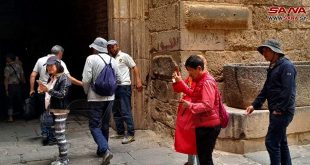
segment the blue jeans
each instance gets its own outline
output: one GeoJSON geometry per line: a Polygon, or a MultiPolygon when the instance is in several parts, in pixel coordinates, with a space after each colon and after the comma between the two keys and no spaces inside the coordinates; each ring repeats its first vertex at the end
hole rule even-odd
{"type": "Polygon", "coordinates": [[[265,141],[265,144],[270,157],[271,165],[291,165],[291,159],[289,150],[287,142],[286,130],[289,124],[292,120],[293,119],[293,115],[288,114],[278,115],[270,114],[269,119],[269,125],[268,130],[265,141]]]}
{"type": "Polygon", "coordinates": [[[48,137],[51,132],[52,132],[51,127],[54,124],[50,122],[54,120],[53,119],[52,117],[51,119],[48,113],[45,108],[45,93],[38,93],[38,106],[36,107],[41,114],[40,118],[41,134],[43,136],[48,137]]]}
{"type": "Polygon", "coordinates": [[[54,118],[53,114],[52,114],[45,110],[41,115],[40,120],[41,130],[41,132],[42,130],[41,135],[48,138],[48,140],[52,140],[55,139],[55,133],[54,128],[51,127],[54,125],[54,118]]]}
{"type": "Polygon", "coordinates": [[[89,102],[90,107],[89,116],[89,127],[94,140],[98,146],[98,151],[101,153],[105,153],[108,148],[109,128],[109,122],[112,108],[113,104],[113,101],[104,101],[100,102],[89,102]]]}
{"type": "Polygon", "coordinates": [[[112,112],[113,112],[113,115],[117,130],[117,133],[120,134],[125,134],[125,130],[124,123],[125,122],[127,126],[127,134],[130,136],[134,136],[134,124],[132,115],[131,110],[131,86],[129,85],[125,85],[121,86],[118,86],[116,90],[115,96],[115,100],[112,112]]]}

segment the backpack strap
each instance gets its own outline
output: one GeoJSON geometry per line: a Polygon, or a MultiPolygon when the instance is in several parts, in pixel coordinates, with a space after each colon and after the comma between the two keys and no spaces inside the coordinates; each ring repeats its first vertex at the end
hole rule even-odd
{"type": "MultiPolygon", "coordinates": [[[[104,62],[106,66],[107,64],[103,58],[98,54],[98,55],[104,62]]],[[[111,57],[110,59],[110,64],[111,62],[111,57]]]]}
{"type": "Polygon", "coordinates": [[[13,70],[17,78],[20,83],[22,82],[17,73],[15,69],[12,64],[9,64],[9,65],[13,70]]]}

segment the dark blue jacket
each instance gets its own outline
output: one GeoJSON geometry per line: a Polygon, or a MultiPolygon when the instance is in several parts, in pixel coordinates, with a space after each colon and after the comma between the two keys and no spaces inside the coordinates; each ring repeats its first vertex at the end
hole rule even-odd
{"type": "Polygon", "coordinates": [[[297,74],[295,66],[291,62],[291,61],[284,57],[282,57],[277,61],[273,67],[267,70],[267,78],[265,82],[264,86],[260,93],[252,104],[255,109],[260,109],[262,105],[267,98],[268,103],[268,107],[270,112],[276,111],[284,113],[284,114],[289,113],[293,115],[295,110],[296,85],[296,74],[297,74]]]}

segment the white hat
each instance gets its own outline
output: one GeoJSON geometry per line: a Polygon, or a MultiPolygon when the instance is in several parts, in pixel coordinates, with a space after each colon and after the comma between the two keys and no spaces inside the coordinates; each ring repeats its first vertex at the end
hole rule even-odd
{"type": "Polygon", "coordinates": [[[107,41],[104,39],[100,37],[97,37],[91,45],[88,46],[91,48],[93,48],[98,51],[102,53],[108,53],[107,46],[107,41]]]}

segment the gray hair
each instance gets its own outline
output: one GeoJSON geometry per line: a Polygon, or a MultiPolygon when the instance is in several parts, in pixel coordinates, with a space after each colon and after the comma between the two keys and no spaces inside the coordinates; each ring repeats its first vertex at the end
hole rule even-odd
{"type": "Polygon", "coordinates": [[[60,52],[64,52],[64,48],[63,47],[59,45],[56,45],[52,47],[51,52],[52,54],[56,55],[60,52]]]}

